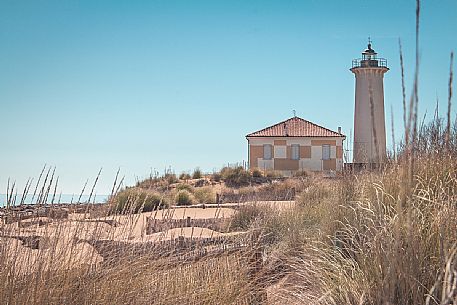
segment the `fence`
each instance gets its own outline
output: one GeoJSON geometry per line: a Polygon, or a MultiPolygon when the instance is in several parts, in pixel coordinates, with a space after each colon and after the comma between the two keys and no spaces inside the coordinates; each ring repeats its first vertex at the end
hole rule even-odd
{"type": "Polygon", "coordinates": [[[246,248],[249,243],[248,237],[245,233],[234,236],[222,236],[202,238],[190,238],[182,236],[168,240],[141,242],[115,241],[111,240],[79,240],[76,242],[86,242],[94,247],[97,252],[103,257],[104,264],[115,264],[126,259],[136,257],[147,256],[149,259],[170,258],[170,262],[178,263],[195,261],[203,257],[219,255],[241,250],[246,248]]]}
{"type": "Polygon", "coordinates": [[[132,242],[105,240],[78,240],[89,243],[103,258],[103,265],[114,265],[118,263],[125,262],[143,256],[150,260],[156,260],[162,258],[167,258],[166,268],[171,268],[177,266],[181,266],[205,259],[209,259],[221,256],[238,253],[240,258],[245,262],[250,285],[252,290],[248,298],[247,304],[267,304],[266,282],[262,279],[263,263],[263,248],[259,242],[259,235],[255,233],[241,233],[241,234],[229,236],[221,236],[206,238],[187,238],[183,236],[174,239],[151,242],[132,242]]]}
{"type": "Polygon", "coordinates": [[[53,219],[66,219],[70,213],[90,213],[93,218],[95,211],[102,215],[106,215],[106,205],[98,204],[76,203],[78,204],[25,204],[7,207],[0,207],[0,222],[8,224],[18,221],[31,219],[39,217],[47,217],[53,219]]]}
{"type": "Polygon", "coordinates": [[[255,190],[244,192],[236,192],[234,191],[222,193],[219,197],[219,203],[239,203],[253,201],[288,201],[295,200],[296,192],[295,188],[292,188],[277,190],[273,188],[271,189],[267,189],[259,191],[255,190]]]}
{"type": "Polygon", "coordinates": [[[226,231],[228,227],[228,223],[227,219],[219,218],[193,219],[189,217],[182,219],[156,219],[152,217],[146,217],[146,234],[150,234],[158,232],[162,232],[171,229],[175,228],[192,227],[199,227],[211,229],[211,230],[221,232],[226,231]]]}

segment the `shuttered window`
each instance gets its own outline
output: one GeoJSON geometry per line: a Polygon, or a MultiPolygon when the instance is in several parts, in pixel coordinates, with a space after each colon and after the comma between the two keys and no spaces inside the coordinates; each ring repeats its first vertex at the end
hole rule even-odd
{"type": "Polygon", "coordinates": [[[294,160],[299,160],[300,158],[300,145],[296,144],[292,144],[294,145],[291,145],[291,159],[294,160]]]}
{"type": "Polygon", "coordinates": [[[322,145],[322,159],[325,160],[329,160],[330,158],[330,145],[324,144],[326,145],[322,145]]]}
{"type": "Polygon", "coordinates": [[[266,145],[263,145],[263,159],[267,160],[271,160],[272,158],[272,149],[273,149],[272,145],[268,144],[264,144],[266,145]]]}
{"type": "Polygon", "coordinates": [[[271,160],[273,157],[273,145],[269,144],[264,144],[263,147],[263,159],[266,160],[271,160]]]}

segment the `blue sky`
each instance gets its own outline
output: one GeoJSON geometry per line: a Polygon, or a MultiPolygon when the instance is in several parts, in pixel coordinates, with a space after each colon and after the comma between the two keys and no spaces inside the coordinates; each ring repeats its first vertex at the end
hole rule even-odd
{"type": "MultiPolygon", "coordinates": [[[[37,177],[44,164],[56,166],[60,181],[59,191],[66,193],[78,192],[87,179],[94,180],[99,168],[104,167],[97,193],[108,193],[119,166],[128,184],[149,175],[151,169],[162,170],[170,165],[177,173],[200,167],[207,172],[227,164],[247,159],[246,134],[291,117],[293,109],[301,117],[335,130],[340,125],[348,136],[352,127],[354,100],[354,77],[349,70],[352,58],[359,58],[369,35],[380,57],[387,58],[390,70],[385,76],[385,102],[388,139],[390,143],[391,106],[393,110],[397,140],[402,134],[402,108],[398,40],[402,38],[407,78],[407,92],[411,91],[414,60],[415,1],[234,1],[130,1],[0,0],[0,193],[4,193],[8,176],[23,186],[28,177],[37,177]]],[[[443,114],[446,106],[450,50],[457,50],[457,0],[422,2],[421,36],[420,107],[421,114],[433,112],[437,97],[443,114]]]]}

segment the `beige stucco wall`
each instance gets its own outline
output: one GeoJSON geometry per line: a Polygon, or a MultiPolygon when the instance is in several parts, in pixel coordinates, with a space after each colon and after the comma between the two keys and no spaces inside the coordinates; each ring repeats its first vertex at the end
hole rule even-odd
{"type": "Polygon", "coordinates": [[[286,174],[294,171],[303,170],[314,171],[318,172],[323,171],[341,171],[343,167],[343,138],[339,137],[312,138],[284,137],[248,137],[250,168],[258,168],[264,170],[277,170],[286,174]],[[263,145],[268,144],[273,146],[273,158],[270,160],[263,159],[263,145]],[[330,145],[330,160],[322,160],[322,144],[330,145]],[[292,160],[292,151],[291,147],[294,143],[300,145],[299,160],[292,160]]]}
{"type": "Polygon", "coordinates": [[[353,163],[376,163],[383,162],[386,154],[386,136],[385,125],[384,102],[383,76],[389,69],[382,67],[372,68],[366,68],[358,67],[350,70],[355,74],[356,79],[355,96],[354,129],[353,163]]]}

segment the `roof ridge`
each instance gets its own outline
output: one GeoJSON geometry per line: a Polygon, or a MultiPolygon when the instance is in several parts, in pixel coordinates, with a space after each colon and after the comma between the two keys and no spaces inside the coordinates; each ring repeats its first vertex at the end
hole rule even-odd
{"type": "Polygon", "coordinates": [[[293,117],[288,119],[287,119],[280,122],[264,128],[257,131],[255,131],[251,133],[246,136],[250,136],[248,135],[252,134],[264,131],[266,130],[277,126],[283,124],[288,121],[294,118],[298,118],[302,120],[307,121],[303,119],[298,117],[293,117]]]}
{"type": "Polygon", "coordinates": [[[307,120],[301,119],[303,120],[318,127],[322,128],[331,132],[333,132],[341,135],[343,134],[339,133],[338,132],[322,126],[320,125],[307,120]]]}
{"type": "MultiPolygon", "coordinates": [[[[330,129],[297,116],[295,116],[284,120],[280,122],[266,127],[257,131],[248,134],[246,137],[257,136],[286,136],[284,135],[265,135],[269,132],[274,134],[282,133],[277,130],[280,125],[291,121],[295,121],[299,123],[309,124],[313,128],[321,129],[321,133],[325,133],[320,136],[327,137],[331,136],[338,137],[346,137],[341,133],[339,133],[330,129]]],[[[290,135],[292,136],[315,137],[319,137],[319,135],[311,135],[318,132],[310,132],[310,135],[306,135],[307,132],[301,132],[297,132],[298,133],[306,133],[303,135],[290,135]]],[[[305,127],[296,127],[299,128],[307,128],[305,127]]]]}

